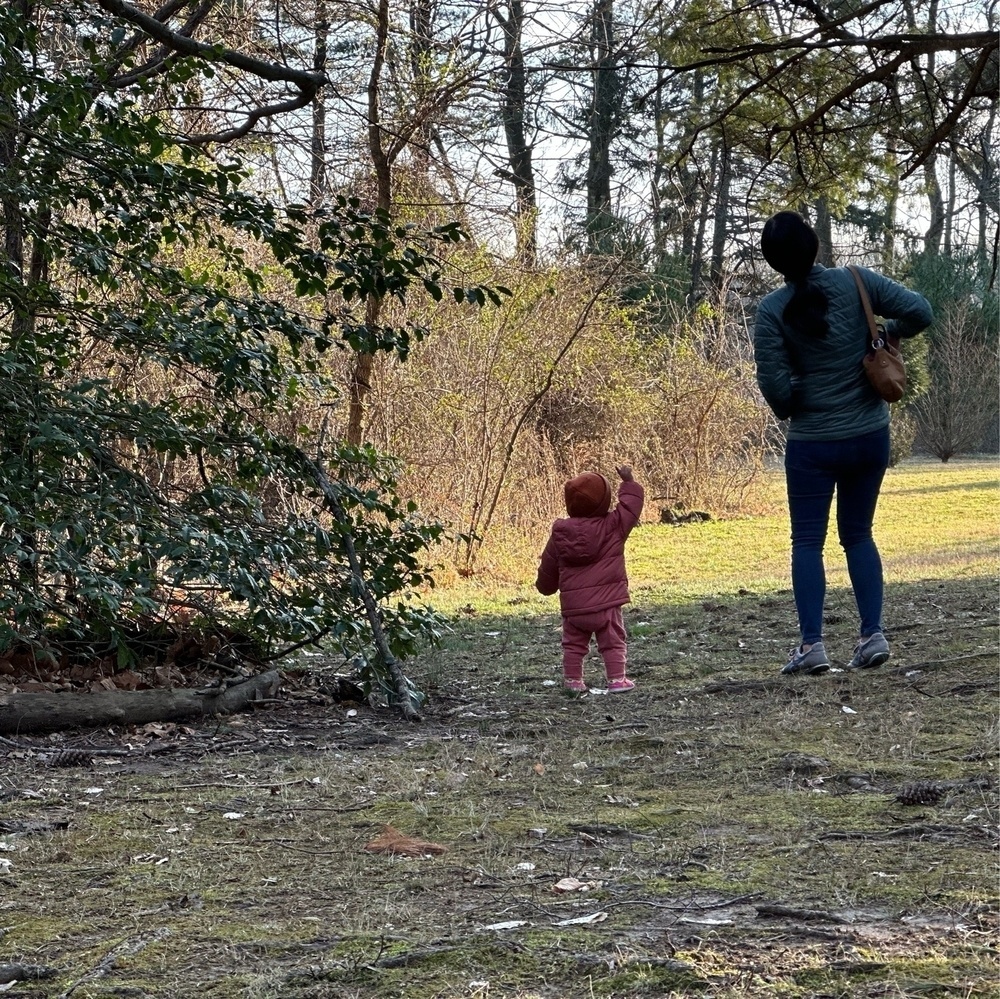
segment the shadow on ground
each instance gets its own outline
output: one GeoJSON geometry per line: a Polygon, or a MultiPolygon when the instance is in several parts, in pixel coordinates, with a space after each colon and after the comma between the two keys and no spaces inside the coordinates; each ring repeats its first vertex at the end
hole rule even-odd
{"type": "MultiPolygon", "coordinates": [[[[890,586],[886,600],[893,659],[879,670],[782,679],[777,672],[794,640],[791,595],[746,592],[675,606],[644,604],[641,591],[627,614],[634,693],[569,698],[560,687],[557,616],[489,616],[467,607],[444,645],[410,664],[411,675],[431,696],[421,725],[409,726],[387,710],[333,700],[335,664],[314,656],[277,705],[208,724],[69,734],[7,750],[0,782],[0,963],[22,969],[11,994],[28,996],[409,997],[917,996],[996,995],[996,823],[997,589],[991,578],[890,586]],[[413,858],[364,850],[388,825],[445,850],[413,858]],[[90,765],[52,766],[55,751],[79,750],[90,765]],[[160,742],[168,750],[141,757],[134,751],[160,742]]],[[[833,591],[827,606],[827,644],[839,668],[851,654],[854,615],[849,593],[833,591]]],[[[587,678],[599,689],[601,668],[589,661],[587,678]]]]}

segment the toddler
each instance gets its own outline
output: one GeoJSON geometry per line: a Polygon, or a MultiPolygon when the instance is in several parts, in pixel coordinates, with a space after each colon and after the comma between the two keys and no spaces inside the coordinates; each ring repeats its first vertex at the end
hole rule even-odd
{"type": "Polygon", "coordinates": [[[535,587],[544,595],[560,594],[564,684],[569,690],[582,693],[588,689],[583,677],[583,662],[590,649],[591,635],[596,635],[598,649],[604,661],[609,692],[621,692],[633,689],[636,684],[626,676],[626,634],[621,607],[630,600],[624,554],[626,539],[639,520],[644,502],[644,488],[633,479],[632,468],[624,465],[616,469],[621,479],[617,506],[610,512],[612,493],[610,482],[602,475],[588,471],[565,483],[565,499],[568,518],[556,520],[540,561],[535,587]]]}

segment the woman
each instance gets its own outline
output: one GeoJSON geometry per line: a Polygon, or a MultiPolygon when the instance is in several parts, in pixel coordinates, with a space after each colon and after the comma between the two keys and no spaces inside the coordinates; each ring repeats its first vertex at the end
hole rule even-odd
{"type": "MultiPolygon", "coordinates": [[[[766,401],[779,419],[788,419],[785,465],[792,538],[792,580],[802,643],[792,651],[782,673],[821,674],[830,668],[822,633],[825,584],[823,549],[834,490],[837,494],[837,524],[860,617],[860,636],[848,669],[878,667],[890,658],[882,622],[883,580],[881,560],[872,535],[873,518],[889,455],[889,407],[869,384],[861,362],[868,346],[866,318],[853,275],[845,268],[826,268],[816,262],[820,242],[814,230],[795,212],[780,212],[766,222],[761,237],[761,250],[769,265],[785,277],[785,286],[767,295],[758,306],[755,331],[756,379],[766,401]]],[[[891,338],[912,337],[932,323],[932,310],[926,299],[878,273],[861,268],[861,274],[875,313],[887,319],[886,333],[891,338]]]]}

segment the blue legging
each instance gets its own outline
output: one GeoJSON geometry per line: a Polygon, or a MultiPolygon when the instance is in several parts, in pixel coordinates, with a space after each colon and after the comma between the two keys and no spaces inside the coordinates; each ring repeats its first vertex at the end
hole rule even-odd
{"type": "Polygon", "coordinates": [[[837,495],[837,522],[839,539],[846,556],[848,571],[860,617],[860,635],[867,636],[882,629],[883,576],[881,559],[872,535],[874,514],[889,455],[889,427],[850,439],[823,441],[790,439],[786,445],[785,466],[791,526],[792,556],[792,581],[803,645],[823,640],[823,606],[826,585],[823,550],[834,491],[837,495]]]}

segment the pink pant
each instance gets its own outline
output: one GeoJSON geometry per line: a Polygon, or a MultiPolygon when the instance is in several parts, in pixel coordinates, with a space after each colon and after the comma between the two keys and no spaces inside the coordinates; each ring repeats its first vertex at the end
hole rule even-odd
{"type": "Polygon", "coordinates": [[[621,607],[614,607],[588,614],[563,617],[562,626],[563,672],[565,679],[583,680],[583,663],[590,650],[591,635],[596,635],[598,649],[604,661],[606,675],[609,682],[624,677],[626,670],[626,634],[621,607]]]}

